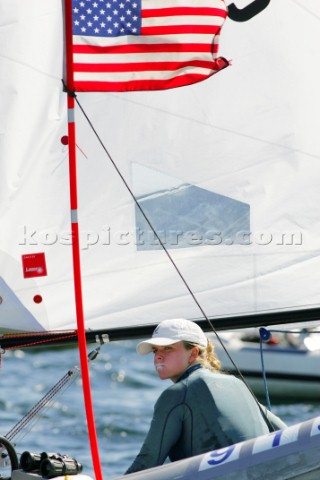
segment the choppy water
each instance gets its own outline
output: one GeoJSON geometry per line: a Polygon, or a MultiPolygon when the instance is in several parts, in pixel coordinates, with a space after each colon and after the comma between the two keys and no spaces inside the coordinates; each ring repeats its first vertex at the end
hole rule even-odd
{"type": "MultiPolygon", "coordinates": [[[[135,353],[135,342],[117,342],[104,346],[98,358],[90,365],[92,394],[102,468],[105,479],[112,479],[122,474],[131,463],[140,448],[149,426],[154,404],[162,390],[169,385],[171,381],[160,381],[154,373],[151,356],[141,357],[135,353]]],[[[6,435],[11,429],[72,366],[80,364],[77,349],[52,349],[46,351],[42,348],[38,350],[26,351],[17,350],[3,354],[0,372],[0,412],[1,426],[0,435],[6,435]]],[[[57,399],[52,407],[40,413],[40,417],[31,432],[25,432],[23,437],[15,438],[17,452],[21,453],[26,450],[37,452],[59,452],[76,458],[84,467],[84,473],[94,476],[87,431],[80,377],[57,399]]],[[[275,405],[272,410],[277,414],[289,425],[311,418],[319,414],[319,405],[310,403],[306,404],[275,405]]]]}

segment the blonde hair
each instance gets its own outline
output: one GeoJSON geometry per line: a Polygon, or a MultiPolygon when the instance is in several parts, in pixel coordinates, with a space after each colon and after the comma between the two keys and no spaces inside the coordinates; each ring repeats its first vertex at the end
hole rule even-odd
{"type": "Polygon", "coordinates": [[[184,341],[185,348],[190,350],[196,346],[199,350],[197,361],[202,364],[203,367],[208,369],[212,371],[219,371],[221,368],[221,363],[214,351],[214,346],[211,341],[207,338],[207,346],[206,348],[197,344],[184,341]]]}

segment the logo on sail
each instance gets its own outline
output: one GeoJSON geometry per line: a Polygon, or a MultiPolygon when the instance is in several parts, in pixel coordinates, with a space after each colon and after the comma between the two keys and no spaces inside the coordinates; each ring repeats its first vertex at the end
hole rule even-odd
{"type": "Polygon", "coordinates": [[[23,272],[24,278],[29,278],[42,276],[46,276],[47,274],[46,262],[44,253],[37,253],[31,254],[22,255],[22,260],[23,272]]]}

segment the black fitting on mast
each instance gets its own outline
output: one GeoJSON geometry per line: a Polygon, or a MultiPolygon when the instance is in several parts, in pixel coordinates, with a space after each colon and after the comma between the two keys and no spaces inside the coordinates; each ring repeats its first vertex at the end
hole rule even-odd
{"type": "Polygon", "coordinates": [[[66,84],[63,79],[61,79],[63,86],[63,92],[65,92],[69,95],[68,96],[75,98],[78,96],[76,96],[76,92],[75,88],[74,90],[69,90],[66,84]]]}

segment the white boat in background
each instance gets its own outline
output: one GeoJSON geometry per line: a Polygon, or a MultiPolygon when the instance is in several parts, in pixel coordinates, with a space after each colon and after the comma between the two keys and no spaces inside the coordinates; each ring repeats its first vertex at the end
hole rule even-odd
{"type": "MultiPolygon", "coordinates": [[[[209,80],[175,90],[139,92],[77,93],[64,82],[64,46],[70,44],[71,23],[64,34],[64,4],[68,4],[66,19],[71,16],[71,0],[0,0],[0,102],[0,323],[1,349],[78,342],[91,450],[96,480],[103,478],[90,401],[90,380],[87,370],[86,341],[108,341],[148,336],[158,322],[166,318],[184,317],[198,322],[206,331],[221,330],[300,322],[309,322],[320,319],[320,188],[320,146],[319,142],[320,0],[257,0],[231,3],[230,13],[221,35],[220,52],[234,63],[209,80]],[[79,219],[79,245],[75,241],[79,219]],[[69,155],[72,144],[77,154],[69,155]]],[[[189,480],[318,479],[320,474],[320,418],[315,418],[279,432],[129,476],[134,479],[189,480]]],[[[80,34],[75,51],[80,82],[87,77],[92,56],[83,67],[81,56],[88,40],[80,34]]],[[[43,476],[38,467],[33,474],[17,469],[17,459],[11,445],[12,480],[37,480],[43,476]]],[[[306,354],[300,349],[295,349],[295,375],[306,375],[299,361],[306,354]]],[[[260,362],[247,358],[244,369],[260,362]]],[[[6,370],[3,361],[1,376],[4,382],[6,370]]],[[[92,1],[92,9],[97,8],[101,0],[92,1]]],[[[218,43],[209,44],[210,55],[218,43]]],[[[202,73],[203,62],[194,61],[202,73]]],[[[84,8],[85,2],[76,0],[78,7],[84,8]]],[[[266,361],[267,376],[272,366],[266,361]]]]}
{"type": "MultiPolygon", "coordinates": [[[[254,392],[264,403],[269,395],[271,403],[279,401],[293,402],[314,401],[320,401],[320,333],[312,333],[312,329],[301,333],[293,330],[289,332],[285,329],[279,330],[270,334],[270,341],[260,343],[259,329],[246,329],[241,331],[220,332],[219,336],[231,357],[254,392]]],[[[212,336],[219,357],[222,362],[223,368],[237,375],[237,372],[225,351],[217,340],[212,336]]]]}

